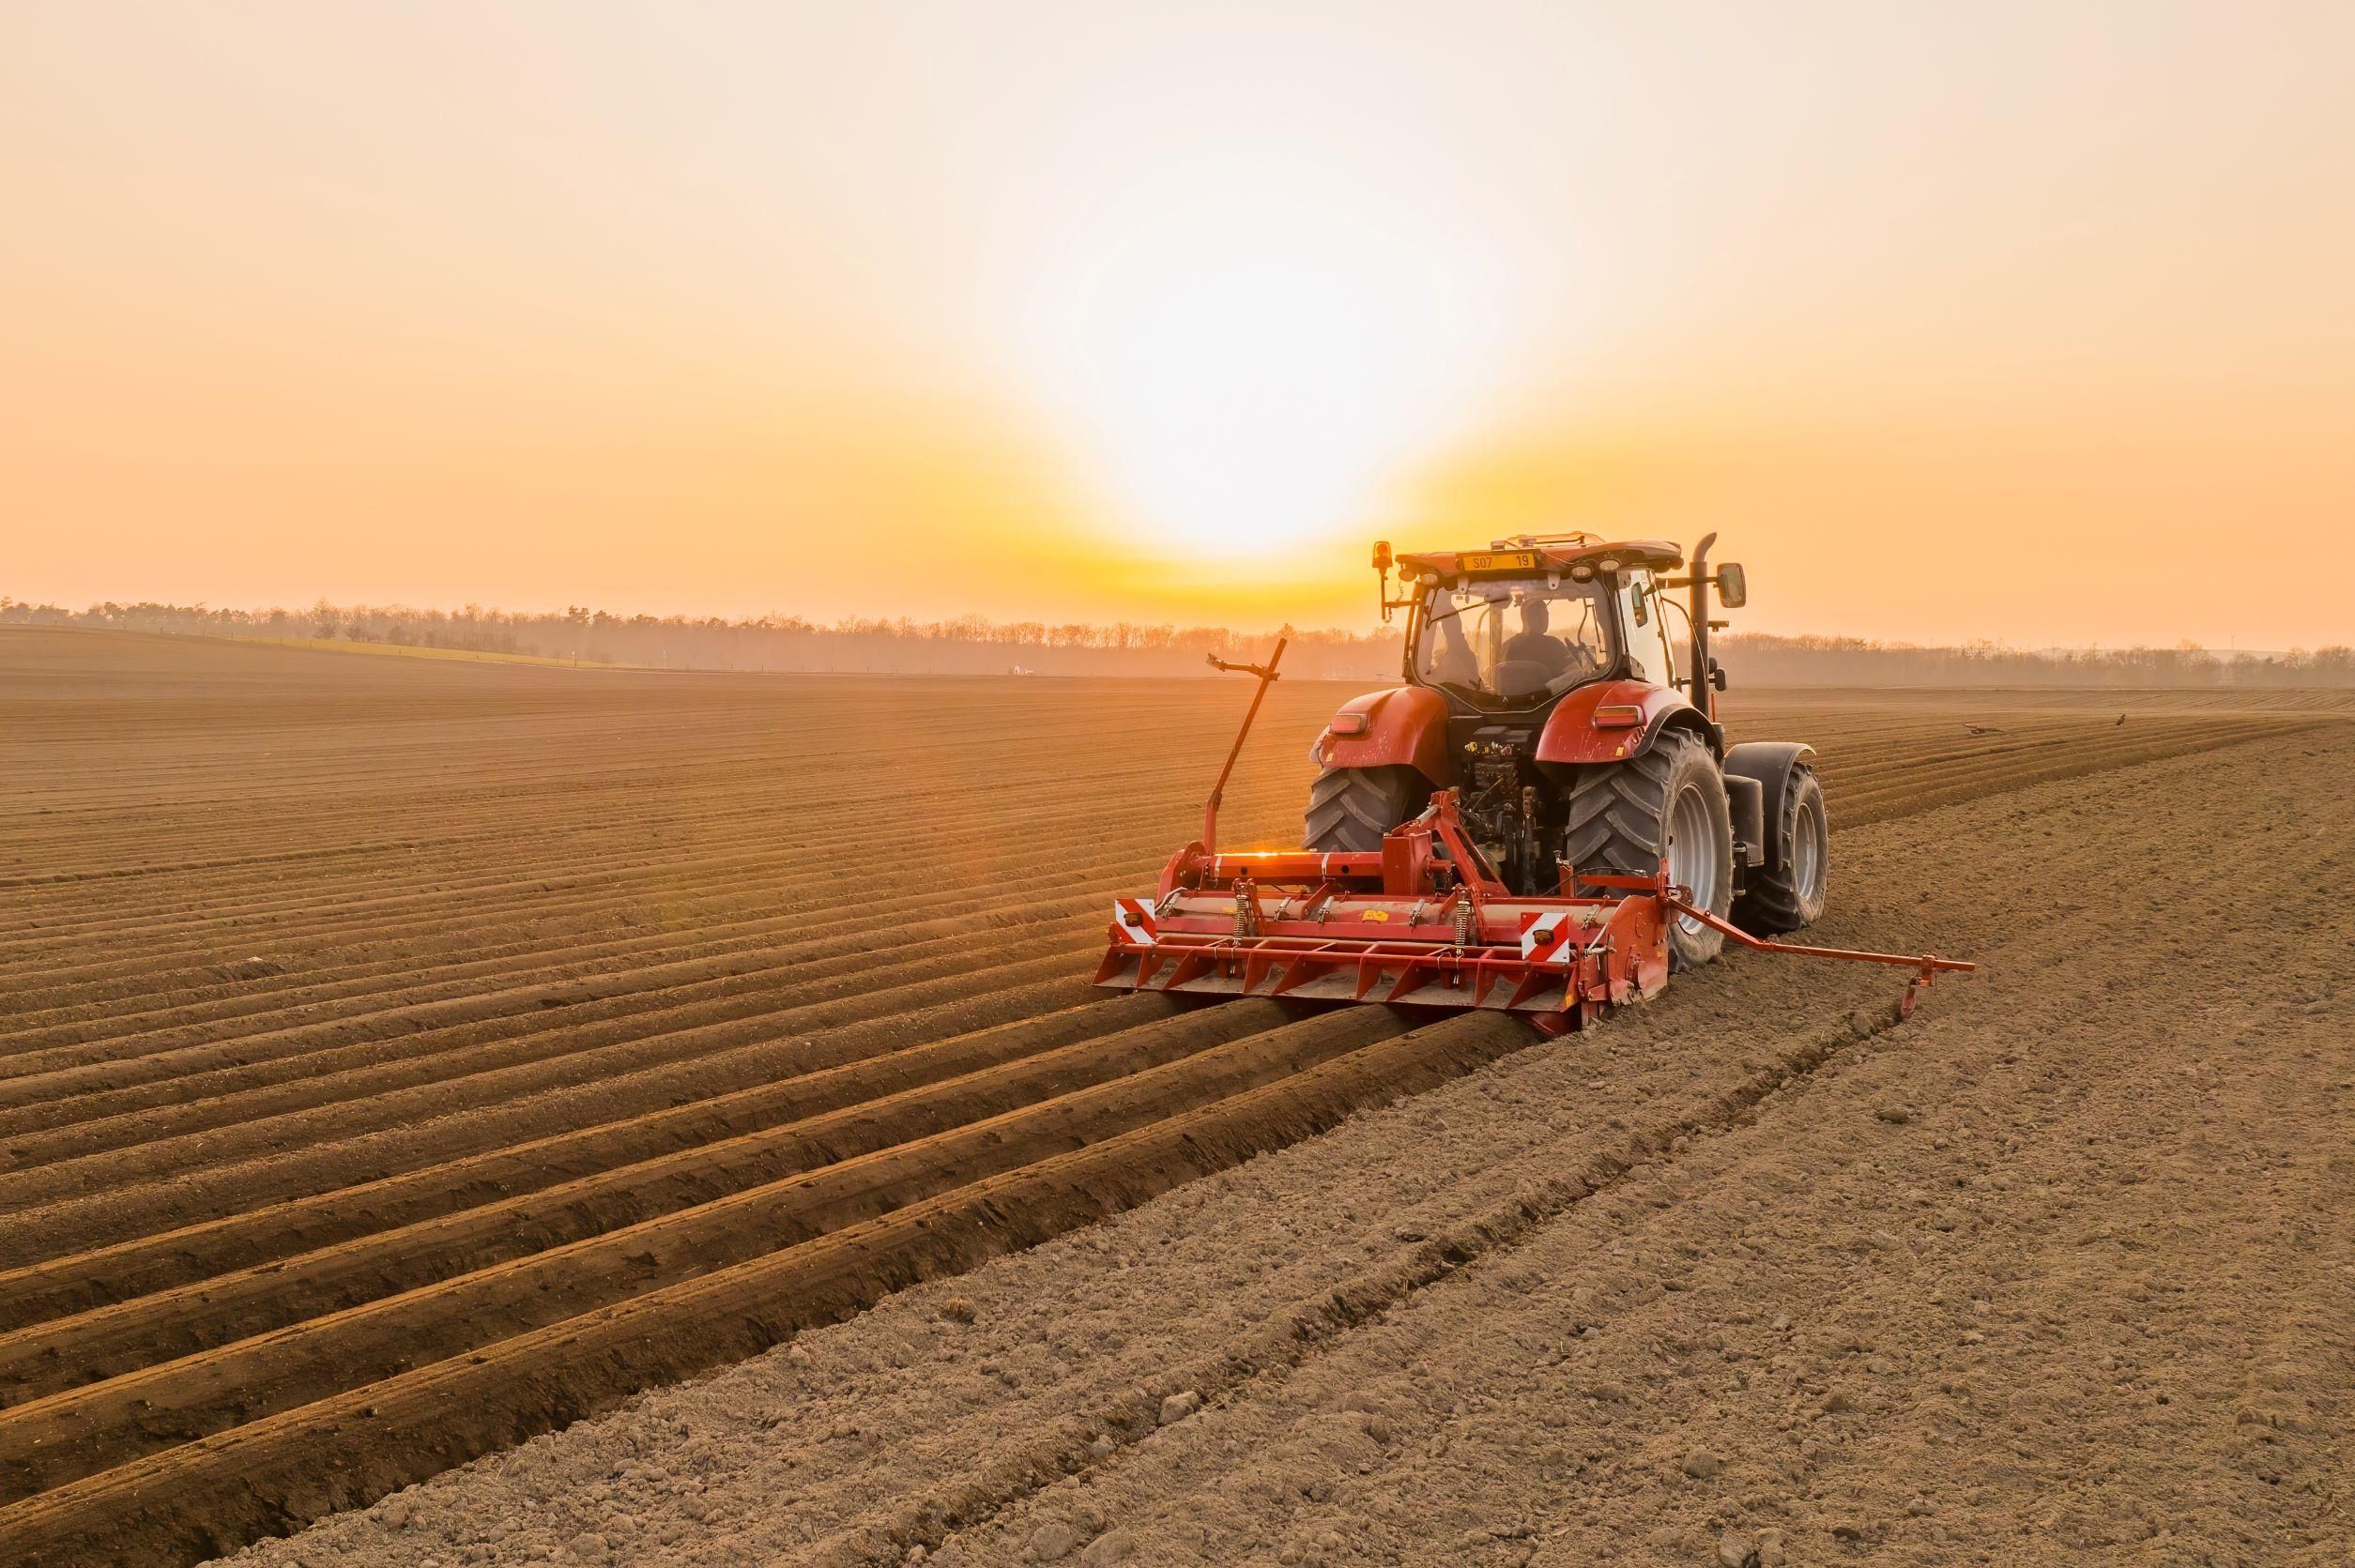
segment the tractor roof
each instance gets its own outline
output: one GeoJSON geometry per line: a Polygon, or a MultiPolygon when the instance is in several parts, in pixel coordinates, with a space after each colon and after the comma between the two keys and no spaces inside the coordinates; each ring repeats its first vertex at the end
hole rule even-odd
{"type": "Polygon", "coordinates": [[[1487,549],[1401,553],[1396,557],[1403,573],[1431,572],[1446,580],[1464,575],[1512,575],[1566,570],[1574,562],[1586,561],[1599,571],[1613,570],[1609,562],[1667,571],[1683,564],[1682,548],[1674,542],[1656,540],[1611,541],[1582,534],[1525,535],[1493,540],[1487,549]]]}

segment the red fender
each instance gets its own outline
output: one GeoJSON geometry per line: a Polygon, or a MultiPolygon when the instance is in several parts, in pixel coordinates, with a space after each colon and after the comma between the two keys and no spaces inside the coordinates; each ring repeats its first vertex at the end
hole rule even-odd
{"type": "Polygon", "coordinates": [[[1575,689],[1564,696],[1550,714],[1537,745],[1536,760],[1541,764],[1587,765],[1621,761],[1647,751],[1662,728],[1685,716],[1705,736],[1709,733],[1705,720],[1685,695],[1674,690],[1638,680],[1622,678],[1600,681],[1575,689]]]}
{"type": "Polygon", "coordinates": [[[1448,706],[1437,693],[1421,687],[1404,686],[1354,697],[1338,710],[1334,718],[1347,729],[1353,717],[1363,723],[1361,733],[1343,734],[1329,725],[1319,740],[1319,754],[1325,767],[1357,769],[1408,765],[1439,787],[1454,784],[1453,760],[1447,741],[1448,706]]]}

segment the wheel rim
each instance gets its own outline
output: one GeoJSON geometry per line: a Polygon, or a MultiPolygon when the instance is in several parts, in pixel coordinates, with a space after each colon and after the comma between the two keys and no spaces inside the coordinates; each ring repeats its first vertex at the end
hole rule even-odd
{"type": "Polygon", "coordinates": [[[1811,799],[1803,804],[1793,847],[1794,884],[1805,901],[1812,902],[1822,895],[1826,864],[1825,825],[1820,804],[1811,799]]]}
{"type": "MultiPolygon", "coordinates": [[[[1718,882],[1719,846],[1706,799],[1698,785],[1688,785],[1677,797],[1670,815],[1667,859],[1670,880],[1686,890],[1694,906],[1714,910],[1718,882]]],[[[1694,916],[1679,916],[1678,927],[1690,934],[1697,934],[1708,928],[1694,916]]]]}

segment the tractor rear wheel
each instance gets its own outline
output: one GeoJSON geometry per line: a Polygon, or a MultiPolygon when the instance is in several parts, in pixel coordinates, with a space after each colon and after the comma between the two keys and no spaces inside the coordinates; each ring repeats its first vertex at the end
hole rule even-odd
{"type": "MultiPolygon", "coordinates": [[[[1564,856],[1577,872],[1654,875],[1665,859],[1672,880],[1687,889],[1694,905],[1722,918],[1731,905],[1733,853],[1730,815],[1723,779],[1712,752],[1696,738],[1673,730],[1660,735],[1649,751],[1628,761],[1579,769],[1568,789],[1564,856]]],[[[1723,934],[1687,915],[1670,923],[1671,962],[1678,969],[1691,969],[1715,959],[1723,945],[1723,934]]],[[[1580,891],[1590,895],[1621,896],[1619,891],[1583,884],[1580,891]]]]}
{"type": "Polygon", "coordinates": [[[1319,852],[1378,852],[1386,832],[1410,820],[1424,808],[1430,787],[1419,773],[1407,766],[1365,769],[1325,768],[1314,781],[1305,819],[1304,846],[1319,852]]]}
{"type": "Polygon", "coordinates": [[[1746,876],[1743,893],[1732,911],[1735,922],[1754,935],[1770,936],[1800,930],[1820,918],[1827,905],[1828,851],[1827,822],[1822,788],[1813,769],[1802,764],[1796,766],[1783,794],[1781,822],[1769,825],[1768,865],[1762,865],[1746,876]]]}

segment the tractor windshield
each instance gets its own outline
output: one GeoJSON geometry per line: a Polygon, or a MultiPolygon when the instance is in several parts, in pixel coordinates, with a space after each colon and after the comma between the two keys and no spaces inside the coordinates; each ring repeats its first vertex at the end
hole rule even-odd
{"type": "Polygon", "coordinates": [[[1596,583],[1564,582],[1553,587],[1541,578],[1475,581],[1459,587],[1431,588],[1425,600],[1415,654],[1417,674],[1422,682],[1456,693],[1481,708],[1532,708],[1606,672],[1612,662],[1605,591],[1596,583]]]}

